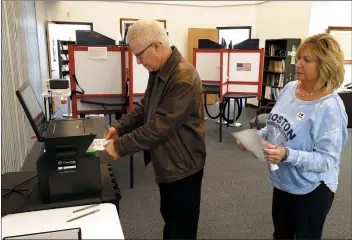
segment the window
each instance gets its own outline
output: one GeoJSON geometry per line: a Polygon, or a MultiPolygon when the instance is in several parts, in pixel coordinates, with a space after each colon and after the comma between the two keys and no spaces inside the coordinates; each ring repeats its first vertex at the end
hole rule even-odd
{"type": "Polygon", "coordinates": [[[219,32],[219,44],[223,43],[222,42],[222,39],[225,39],[227,45],[226,48],[228,48],[230,42],[232,39],[232,46],[243,41],[251,38],[251,26],[244,26],[240,27],[217,27],[217,28],[219,32]]]}

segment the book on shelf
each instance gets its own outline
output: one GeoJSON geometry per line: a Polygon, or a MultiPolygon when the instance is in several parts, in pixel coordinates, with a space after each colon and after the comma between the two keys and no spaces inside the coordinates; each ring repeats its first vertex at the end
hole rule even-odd
{"type": "Polygon", "coordinates": [[[283,60],[270,60],[269,63],[269,69],[267,70],[274,72],[285,72],[285,61],[283,60]]]}
{"type": "Polygon", "coordinates": [[[290,64],[291,57],[287,55],[295,45],[296,49],[301,44],[301,39],[297,38],[283,38],[281,39],[269,39],[265,40],[265,50],[264,65],[263,78],[262,97],[261,104],[265,106],[268,102],[275,101],[279,96],[281,91],[285,86],[287,84],[295,79],[294,66],[290,64]]]}
{"type": "Polygon", "coordinates": [[[271,44],[270,46],[269,44],[269,50],[270,56],[275,56],[275,45],[271,44]]]}
{"type": "Polygon", "coordinates": [[[277,101],[276,100],[278,99],[280,93],[280,89],[276,88],[272,88],[272,92],[273,100],[277,101]]]}
{"type": "Polygon", "coordinates": [[[284,74],[280,74],[278,85],[278,87],[283,88],[284,86],[284,74]]]}
{"type": "Polygon", "coordinates": [[[276,74],[267,74],[266,77],[265,85],[269,85],[269,86],[282,88],[284,85],[284,74],[282,73],[278,75],[276,74]]]}
{"type": "Polygon", "coordinates": [[[284,57],[284,52],[281,47],[274,44],[269,44],[269,56],[282,57],[284,57]]]}
{"type": "Polygon", "coordinates": [[[265,89],[265,93],[264,97],[269,100],[275,100],[275,102],[278,98],[282,90],[282,89],[274,87],[268,86],[266,86],[265,89]]]}
{"type": "Polygon", "coordinates": [[[265,89],[265,93],[264,97],[267,99],[271,99],[271,87],[270,86],[266,86],[265,89]]]}

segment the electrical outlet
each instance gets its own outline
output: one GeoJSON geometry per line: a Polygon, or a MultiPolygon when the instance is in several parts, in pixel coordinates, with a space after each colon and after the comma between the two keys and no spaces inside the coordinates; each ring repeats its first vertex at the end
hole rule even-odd
{"type": "Polygon", "coordinates": [[[70,15],[70,12],[67,12],[67,16],[69,19],[70,15]]]}

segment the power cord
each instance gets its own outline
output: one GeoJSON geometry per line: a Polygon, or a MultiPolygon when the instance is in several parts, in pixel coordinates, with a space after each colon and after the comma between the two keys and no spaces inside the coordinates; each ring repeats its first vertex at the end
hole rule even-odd
{"type": "Polygon", "coordinates": [[[53,102],[53,104],[55,107],[56,108],[58,109],[52,114],[55,115],[59,110],[62,114],[66,114],[61,110],[61,106],[60,108],[56,106],[57,105],[53,102]]]}
{"type": "Polygon", "coordinates": [[[7,190],[9,191],[0,197],[2,198],[10,194],[11,193],[17,193],[22,194],[22,192],[29,192],[26,198],[22,204],[11,212],[6,213],[2,214],[1,213],[1,217],[4,217],[10,214],[12,214],[16,212],[23,207],[28,200],[32,194],[32,190],[30,189],[23,189],[17,190],[16,188],[28,182],[37,177],[37,175],[36,175],[18,184],[10,189],[0,189],[3,190],[7,190]]]}
{"type": "MultiPolygon", "coordinates": [[[[51,100],[52,107],[53,109],[53,105],[56,109],[55,109],[56,111],[51,114],[54,115],[59,111],[63,114],[66,114],[61,110],[61,106],[60,108],[58,107],[57,106],[55,103],[54,99],[52,97],[52,91],[49,91],[49,93],[51,100]]],[[[52,108],[51,110],[53,110],[52,108]]],[[[49,110],[50,112],[50,109],[49,110]]]]}
{"type": "Polygon", "coordinates": [[[4,217],[8,215],[12,214],[16,212],[23,207],[32,194],[32,190],[30,189],[25,189],[23,190],[15,190],[15,192],[19,192],[17,193],[28,191],[29,193],[23,203],[18,207],[12,211],[7,213],[1,214],[1,217],[4,217]]]}
{"type": "MultiPolygon", "coordinates": [[[[36,175],[32,177],[27,180],[24,180],[26,181],[20,183],[16,185],[10,189],[0,189],[3,190],[7,190],[9,191],[0,197],[2,198],[6,196],[12,192],[18,187],[30,181],[38,176],[39,175],[36,175]]],[[[16,190],[16,192],[18,192],[21,190],[16,190]]]]}

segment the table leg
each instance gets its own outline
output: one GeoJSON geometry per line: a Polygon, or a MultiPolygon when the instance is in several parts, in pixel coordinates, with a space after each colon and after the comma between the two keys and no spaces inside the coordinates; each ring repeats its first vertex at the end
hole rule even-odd
{"type": "MultiPolygon", "coordinates": [[[[206,94],[207,93],[203,92],[204,103],[204,107],[206,107],[206,94]]],[[[208,117],[205,116],[205,120],[208,120],[208,117]]]]}
{"type": "Polygon", "coordinates": [[[52,97],[49,96],[48,104],[49,106],[49,120],[51,120],[52,116],[52,97]]]}
{"type": "Polygon", "coordinates": [[[134,161],[133,156],[134,155],[130,156],[130,188],[133,188],[134,186],[134,161]]]}
{"type": "Polygon", "coordinates": [[[71,118],[71,101],[70,97],[67,97],[68,105],[68,118],[71,118]]]}
{"type": "MultiPolygon", "coordinates": [[[[48,118],[47,111],[47,106],[46,101],[47,103],[47,99],[48,98],[44,97],[44,105],[45,117],[48,118]]],[[[48,120],[50,119],[45,119],[48,120]]]]}
{"type": "Polygon", "coordinates": [[[231,127],[240,127],[243,125],[240,123],[236,122],[236,115],[237,117],[236,110],[237,100],[238,99],[234,98],[234,120],[233,124],[230,124],[231,127]]]}
{"type": "MultiPolygon", "coordinates": [[[[227,121],[226,120],[222,118],[223,119],[221,120],[219,119],[216,121],[219,125],[221,121],[222,123],[222,125],[227,125],[227,121]]],[[[223,102],[221,106],[219,102],[219,108],[222,109],[225,104],[223,102]]],[[[220,110],[218,111],[222,114],[222,111],[220,110]]],[[[222,115],[220,116],[222,117],[222,115]]]]}
{"type": "MultiPolygon", "coordinates": [[[[222,123],[222,122],[223,118],[222,120],[223,108],[223,103],[219,103],[220,107],[220,121],[218,122],[222,123]]],[[[219,124],[220,126],[219,141],[222,142],[222,125],[224,124],[219,124]]]]}
{"type": "Polygon", "coordinates": [[[227,120],[227,127],[229,127],[229,123],[230,113],[230,109],[231,99],[229,98],[227,99],[228,103],[227,118],[228,122],[227,120]]]}

